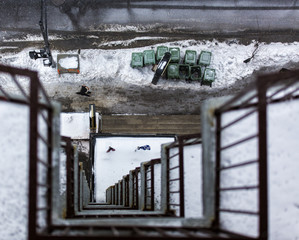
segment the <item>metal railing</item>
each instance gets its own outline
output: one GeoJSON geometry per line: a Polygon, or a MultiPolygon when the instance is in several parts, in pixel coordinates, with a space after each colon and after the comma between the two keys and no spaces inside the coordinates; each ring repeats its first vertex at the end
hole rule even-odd
{"type": "Polygon", "coordinates": [[[129,185],[129,174],[123,177],[123,206],[125,207],[129,207],[129,196],[130,198],[129,193],[130,195],[129,187],[130,183],[129,185]]]}
{"type": "Polygon", "coordinates": [[[167,197],[166,201],[167,205],[167,212],[171,212],[174,210],[178,210],[178,217],[185,217],[185,210],[184,177],[184,147],[199,144],[201,143],[201,134],[192,134],[190,135],[186,135],[178,136],[176,141],[165,148],[166,154],[166,191],[167,197]],[[179,197],[174,197],[175,201],[171,201],[171,196],[178,196],[179,197]],[[176,189],[172,191],[172,185],[174,185],[176,189]],[[175,153],[171,153],[171,149],[172,150],[176,149],[175,153]],[[171,177],[173,175],[176,177],[171,177]]]}
{"type": "MultiPolygon", "coordinates": [[[[299,99],[299,71],[290,72],[263,76],[258,77],[252,85],[231,99],[215,110],[216,122],[216,172],[215,191],[216,195],[215,200],[215,227],[219,229],[221,228],[220,224],[221,214],[225,213],[242,215],[257,216],[258,229],[256,235],[256,239],[268,239],[268,179],[267,168],[268,164],[267,147],[267,104],[276,103],[292,99],[299,99]],[[222,205],[224,201],[221,195],[225,192],[229,192],[250,191],[251,190],[257,191],[257,211],[241,209],[236,209],[232,206],[229,208],[223,208],[222,205]],[[243,185],[222,186],[223,178],[224,173],[229,174],[233,170],[251,166],[252,165],[257,166],[256,170],[257,178],[257,183],[253,184],[249,184],[245,181],[243,185]],[[223,156],[227,150],[233,153],[234,149],[240,148],[242,144],[248,145],[251,141],[255,141],[256,159],[245,159],[239,162],[224,163],[223,156]],[[253,115],[256,123],[252,126],[257,125],[256,132],[248,134],[241,133],[243,136],[227,144],[223,139],[226,130],[230,130],[238,124],[240,124],[244,121],[248,121],[253,115]],[[230,120],[223,124],[223,120],[226,115],[232,116],[230,120]],[[242,113],[234,115],[235,112],[242,113]]],[[[234,157],[240,157],[240,154],[236,154],[234,157]]]]}
{"type": "Polygon", "coordinates": [[[44,232],[48,232],[52,222],[51,216],[52,208],[52,148],[52,121],[53,107],[47,95],[38,78],[38,72],[6,66],[0,65],[0,72],[7,75],[8,82],[15,83],[14,94],[19,93],[19,95],[14,95],[12,94],[2,86],[0,86],[0,101],[5,101],[13,103],[28,105],[30,113],[29,121],[30,123],[29,144],[29,164],[30,168],[29,173],[29,203],[28,210],[29,218],[28,227],[29,231],[28,233],[29,239],[34,239],[38,233],[44,232]]]}
{"type": "Polygon", "coordinates": [[[139,208],[139,180],[140,180],[138,176],[140,173],[140,167],[136,167],[135,170],[132,171],[132,179],[133,177],[132,184],[132,193],[133,191],[132,198],[132,208],[137,209],[139,208]]]}
{"type": "Polygon", "coordinates": [[[74,217],[75,213],[74,192],[75,192],[74,181],[74,149],[73,147],[71,138],[63,136],[61,138],[62,145],[61,143],[62,148],[64,148],[66,155],[66,184],[66,218],[70,218],[74,217]]]}
{"type": "Polygon", "coordinates": [[[154,169],[156,164],[161,164],[161,159],[154,159],[150,161],[143,164],[144,168],[144,201],[143,206],[144,204],[144,209],[142,210],[147,210],[154,211],[155,207],[154,205],[155,189],[155,174],[154,169]]]}

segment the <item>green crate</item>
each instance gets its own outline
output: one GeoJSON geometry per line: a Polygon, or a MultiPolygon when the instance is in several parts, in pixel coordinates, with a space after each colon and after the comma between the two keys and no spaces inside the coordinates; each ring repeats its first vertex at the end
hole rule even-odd
{"type": "Polygon", "coordinates": [[[176,47],[171,47],[170,49],[169,47],[169,51],[171,54],[171,58],[170,62],[173,63],[179,63],[180,59],[180,48],[176,47]]]}
{"type": "Polygon", "coordinates": [[[185,54],[184,63],[187,64],[192,65],[196,65],[197,57],[197,52],[193,50],[186,50],[185,54]]]}
{"type": "Polygon", "coordinates": [[[212,56],[211,52],[205,51],[201,51],[200,56],[199,54],[198,64],[201,65],[207,66],[210,65],[211,59],[211,54],[212,56]]]}
{"type": "Polygon", "coordinates": [[[168,52],[168,47],[164,46],[159,46],[157,47],[156,56],[156,60],[159,61],[161,60],[166,52],[168,52]]]}
{"type": "Polygon", "coordinates": [[[146,50],[143,52],[144,64],[145,65],[154,65],[156,63],[155,58],[155,54],[154,50],[146,50]]]}
{"type": "Polygon", "coordinates": [[[167,72],[167,78],[172,79],[178,79],[179,77],[179,65],[175,63],[172,63],[168,65],[167,72]]]}
{"type": "Polygon", "coordinates": [[[194,65],[196,66],[191,66],[190,69],[190,79],[193,81],[199,81],[201,80],[203,75],[203,70],[205,69],[202,69],[202,67],[198,65],[194,65]]]}
{"type": "Polygon", "coordinates": [[[133,52],[132,55],[131,63],[131,67],[135,68],[136,67],[143,67],[143,53],[139,52],[133,52]]]}
{"type": "Polygon", "coordinates": [[[190,66],[186,64],[179,64],[179,78],[182,79],[188,80],[190,76],[190,66]]]}
{"type": "Polygon", "coordinates": [[[201,84],[202,85],[210,85],[208,86],[212,87],[212,82],[216,81],[215,80],[215,69],[207,68],[206,67],[204,74],[201,84]]]}

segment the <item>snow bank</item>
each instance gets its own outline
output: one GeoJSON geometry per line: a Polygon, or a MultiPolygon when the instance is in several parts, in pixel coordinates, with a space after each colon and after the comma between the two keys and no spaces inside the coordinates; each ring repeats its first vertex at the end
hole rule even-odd
{"type": "Polygon", "coordinates": [[[89,113],[61,113],[60,117],[61,119],[60,123],[61,125],[61,135],[64,136],[70,137],[73,139],[89,139],[89,135],[90,131],[89,126],[89,113]]]}
{"type": "Polygon", "coordinates": [[[58,63],[59,63],[62,68],[69,69],[73,69],[78,68],[78,58],[76,57],[68,57],[60,59],[58,63]]]}
{"type": "MultiPolygon", "coordinates": [[[[135,85],[155,88],[170,89],[178,88],[187,89],[195,89],[205,91],[211,87],[206,86],[202,86],[197,82],[188,83],[183,80],[168,80],[162,79],[157,86],[150,85],[153,75],[150,65],[141,69],[134,69],[130,67],[131,57],[132,52],[141,52],[147,49],[156,49],[158,45],[152,46],[139,48],[107,50],[97,49],[85,49],[81,50],[80,61],[80,74],[63,74],[59,78],[56,69],[44,67],[41,59],[33,60],[29,58],[28,53],[30,49],[26,49],[18,53],[0,53],[0,62],[4,64],[31,69],[38,71],[42,82],[47,83],[59,82],[80,83],[84,82],[89,85],[96,84],[98,80],[108,85],[115,85],[120,86],[125,83],[135,85]]],[[[182,59],[186,50],[196,50],[198,55],[201,50],[212,51],[212,58],[210,67],[216,69],[216,79],[212,89],[225,88],[243,79],[251,76],[254,72],[266,67],[278,70],[282,67],[288,64],[294,64],[299,62],[299,42],[287,43],[261,43],[256,55],[249,63],[243,63],[244,60],[250,57],[255,48],[255,41],[248,45],[239,44],[235,41],[228,42],[187,40],[189,41],[168,42],[162,44],[169,47],[173,46],[180,47],[182,59]]],[[[62,52],[52,51],[53,57],[56,59],[57,54],[62,52]]],[[[74,55],[77,50],[65,52],[74,55]]],[[[0,79],[0,83],[5,84],[4,80],[0,79]]],[[[107,45],[116,43],[108,42],[107,45]]],[[[95,45],[98,45],[95,39],[95,45]]]]}

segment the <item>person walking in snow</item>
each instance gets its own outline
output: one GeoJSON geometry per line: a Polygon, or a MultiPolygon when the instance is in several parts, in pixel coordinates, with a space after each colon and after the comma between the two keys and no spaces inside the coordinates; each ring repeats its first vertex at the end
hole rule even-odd
{"type": "Polygon", "coordinates": [[[82,85],[81,88],[80,92],[76,92],[76,94],[77,94],[90,97],[91,92],[89,91],[89,87],[85,86],[87,85],[82,85]]]}
{"type": "Polygon", "coordinates": [[[108,150],[105,152],[109,153],[111,151],[115,151],[115,149],[113,147],[109,146],[108,150]]]}
{"type": "Polygon", "coordinates": [[[137,146],[137,149],[135,151],[142,149],[143,150],[151,150],[150,146],[149,145],[145,145],[143,146],[137,146]]]}

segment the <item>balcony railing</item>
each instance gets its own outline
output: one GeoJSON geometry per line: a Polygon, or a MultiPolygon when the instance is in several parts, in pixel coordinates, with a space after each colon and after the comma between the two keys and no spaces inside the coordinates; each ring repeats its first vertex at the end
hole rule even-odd
{"type": "MultiPolygon", "coordinates": [[[[225,213],[247,216],[251,216],[257,218],[257,232],[254,234],[257,239],[268,239],[268,176],[267,169],[268,165],[267,146],[267,106],[271,104],[299,98],[299,71],[261,76],[254,81],[251,86],[240,93],[235,97],[226,102],[215,111],[216,121],[216,178],[215,191],[216,195],[215,200],[215,224],[216,228],[221,228],[221,215],[225,213]],[[257,210],[240,209],[233,206],[227,207],[223,207],[225,200],[222,196],[226,193],[231,192],[242,192],[243,194],[249,191],[255,191],[257,198],[257,208],[253,204],[252,208],[257,210]],[[256,175],[256,182],[249,185],[245,174],[239,179],[243,184],[229,186],[222,186],[226,176],[231,175],[232,171],[252,166],[256,166],[252,172],[251,178],[256,175]],[[251,123],[250,129],[255,129],[247,133],[247,129],[237,133],[238,137],[234,140],[228,143],[225,134],[230,131],[239,124],[246,122],[246,121],[251,123]],[[247,152],[244,154],[236,154],[229,159],[229,164],[224,157],[227,151],[239,150],[242,146],[247,146],[247,152]],[[243,157],[247,155],[249,150],[253,158],[247,159],[243,157]],[[224,120],[230,118],[225,122],[224,120]]],[[[253,203],[256,200],[252,199],[253,203]]]]}

